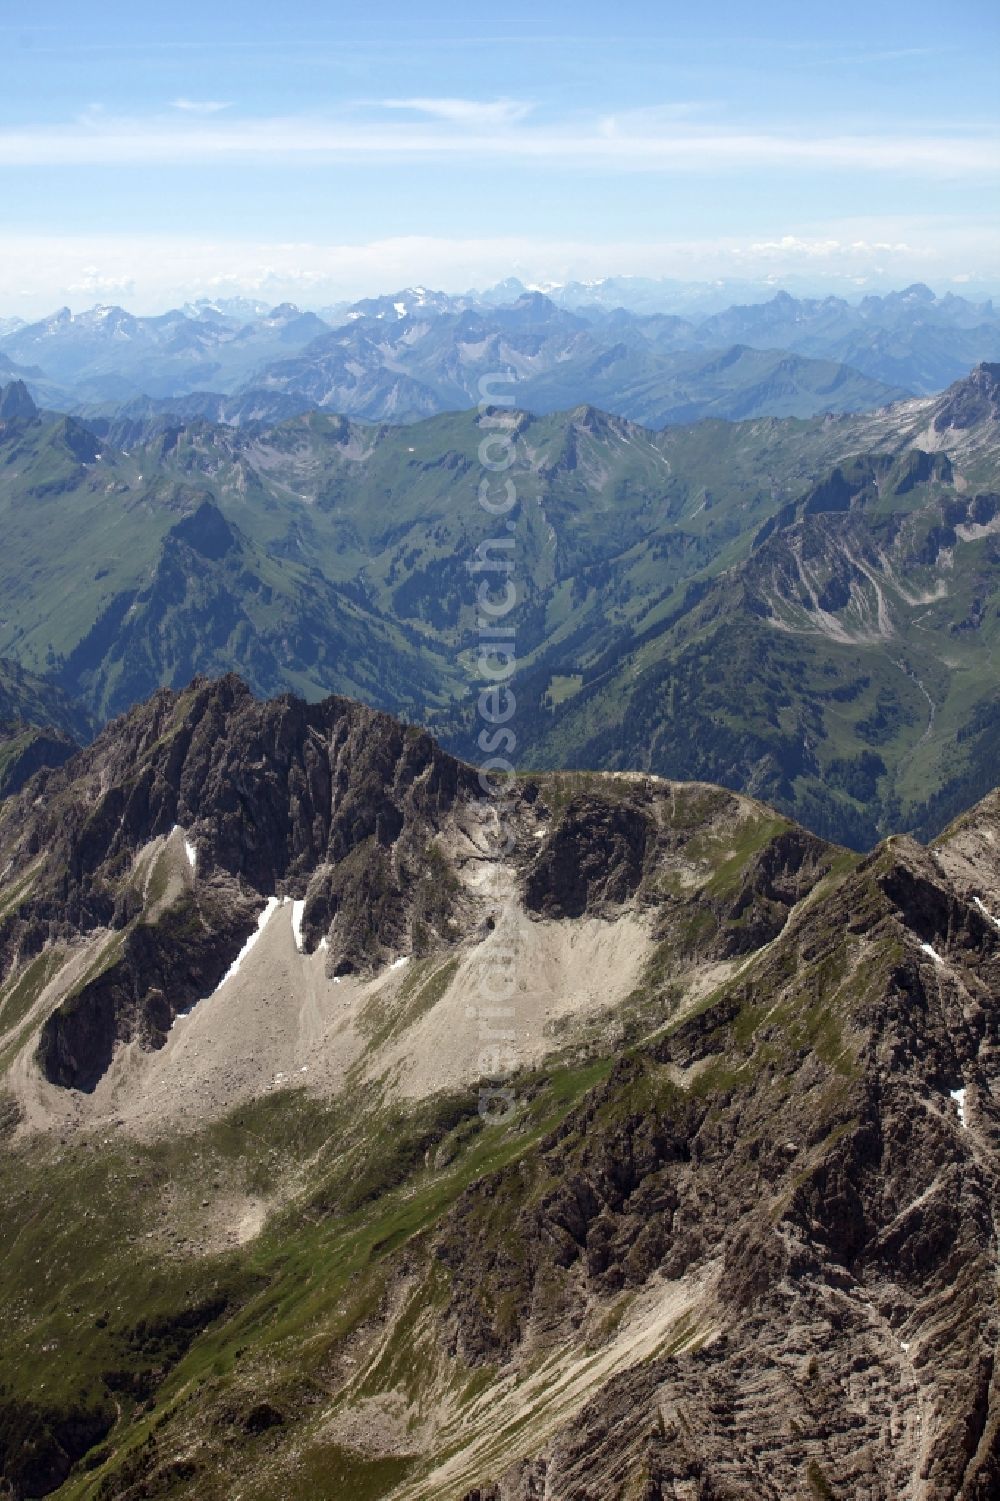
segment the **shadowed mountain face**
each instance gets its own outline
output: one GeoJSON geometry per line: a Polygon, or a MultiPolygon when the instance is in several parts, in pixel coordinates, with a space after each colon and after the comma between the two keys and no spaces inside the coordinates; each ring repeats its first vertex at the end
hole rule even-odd
{"type": "MultiPolygon", "coordinates": [[[[104,963],[45,1020],[39,1054],[45,1074],[53,1083],[92,1089],[109,1067],[116,1043],[137,1036],[144,1046],[161,1047],[176,1015],[219,984],[253,926],[248,914],[274,893],[300,901],[298,937],[305,952],[321,951],[330,977],[371,971],[392,956],[444,942],[476,906],[433,841],[462,842],[495,817],[472,770],[441,751],[428,734],[346,700],[331,698],[313,706],[288,697],[262,705],[238,678],[197,680],[180,696],[164,692],[109,727],[63,771],[51,771],[0,813],[8,880],[22,898],[6,915],[0,938],[7,963],[29,960],[49,942],[110,930],[114,962],[104,963]],[[194,889],[152,923],[139,918],[165,874],[143,864],[143,853],[180,830],[184,830],[192,870],[198,870],[194,889]],[[187,938],[181,965],[174,947],[182,918],[187,938]]],[[[626,796],[619,804],[579,800],[541,845],[531,844],[524,880],[524,908],[543,917],[573,917],[621,907],[646,889],[656,852],[656,819],[626,796]]],[[[747,888],[737,928],[721,928],[713,943],[719,957],[729,957],[778,927],[793,897],[780,895],[780,871],[797,893],[825,867],[821,843],[766,819],[761,824],[773,868],[760,868],[761,890],[747,888]]],[[[536,815],[537,783],[516,793],[512,817],[547,834],[536,815]]]]}
{"type": "Polygon", "coordinates": [[[356,705],[335,698],[313,707],[292,699],[261,705],[235,677],[214,684],[198,681],[180,698],[165,693],[110,728],[64,772],[52,772],[34,788],[28,805],[10,804],[1,815],[11,850],[10,881],[25,875],[32,897],[7,922],[2,940],[8,956],[26,955],[54,937],[106,928],[124,933],[113,961],[83,986],[47,1021],[40,1054],[47,1077],[59,1083],[92,1088],[109,1065],[115,1043],[133,1035],[160,1044],[176,1013],[216,987],[242,946],[255,893],[286,889],[304,898],[303,929],[313,946],[324,936],[336,974],[370,964],[403,937],[423,868],[421,855],[460,788],[470,795],[475,775],[438,751],[428,735],[356,705]],[[185,901],[158,924],[133,924],[145,891],[115,877],[145,847],[180,826],[192,830],[204,901],[185,901]],[[178,943],[184,943],[183,965],[175,971],[178,943]]]}
{"type": "Polygon", "coordinates": [[[0,659],[0,723],[9,726],[48,728],[83,742],[92,738],[94,726],[86,712],[68,699],[46,679],[29,674],[15,662],[8,659],[0,659]]]}
{"type": "Polygon", "coordinates": [[[0,799],[20,790],[27,780],[41,767],[62,765],[93,734],[95,725],[81,705],[75,704],[49,682],[24,671],[16,662],[0,659],[0,799]]]}
{"type": "Polygon", "coordinates": [[[469,769],[420,732],[346,700],[258,702],[231,677],[155,696],[0,811],[0,1116],[6,1140],[0,1158],[0,1475],[15,1496],[134,1500],[146,1496],[480,1501],[780,1498],[801,1494],[982,1501],[1000,1487],[996,1374],[1000,939],[1000,793],[993,792],[928,847],[894,836],[864,858],[848,855],[738,792],[638,775],[540,774],[519,779],[501,816],[469,769]],[[515,1109],[487,1122],[478,1091],[496,1085],[498,1026],[515,1109]]]}

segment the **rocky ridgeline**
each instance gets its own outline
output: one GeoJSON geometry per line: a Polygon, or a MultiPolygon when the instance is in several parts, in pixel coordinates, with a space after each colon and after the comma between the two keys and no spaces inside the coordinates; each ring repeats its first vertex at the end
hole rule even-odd
{"type": "MultiPolygon", "coordinates": [[[[235,677],[195,683],[181,694],[164,691],[114,724],[63,769],[44,771],[0,814],[0,844],[10,886],[18,895],[0,920],[0,952],[8,969],[52,944],[104,932],[108,942],[88,973],[43,1024],[39,1055],[46,1077],[61,1085],[91,1090],[109,1068],[117,1044],[132,1040],[152,1050],[162,1046],[175,1016],[215,989],[253,928],[268,896],[302,900],[302,939],[308,953],[323,945],[329,975],[372,971],[396,956],[461,944],[490,919],[485,900],[457,877],[448,852],[458,838],[483,843],[482,828],[496,821],[472,769],[443,752],[428,734],[341,698],[312,705],[287,697],[263,704],[235,677]],[[193,849],[197,873],[168,904],[149,902],[155,881],[145,855],[179,825],[193,849]]],[[[590,787],[571,786],[555,817],[544,777],[516,784],[508,813],[515,836],[510,862],[525,908],[538,919],[571,920],[587,914],[614,915],[630,904],[654,913],[660,942],[669,940],[680,961],[725,959],[750,952],[779,933],[791,909],[831,865],[832,847],[736,795],[709,788],[681,796],[657,779],[599,779],[590,787]],[[766,837],[722,887],[687,891],[667,876],[685,864],[691,841],[711,836],[718,851],[747,812],[764,819],[766,837]]]]}
{"type": "Polygon", "coordinates": [[[533,1158],[465,1194],[436,1246],[453,1275],[445,1335],[472,1363],[506,1361],[573,1336],[596,1297],[635,1297],[657,1280],[701,1277],[711,1287],[688,1320],[677,1349],[617,1375],[534,1456],[514,1463],[494,1483],[469,1490],[463,1501],[527,1501],[544,1495],[678,1501],[797,1496],[980,1501],[1000,1493],[1000,1380],[994,1367],[1000,1320],[996,1211],[1000,1161],[1000,799],[996,793],[928,851],[909,839],[890,839],[827,897],[807,904],[770,948],[704,1010],[626,1060],[533,1158]],[[497,1203],[522,1215],[517,1242],[503,1233],[497,1203]],[[493,1290],[488,1310],[474,1292],[484,1284],[493,1290]]]}
{"type": "Polygon", "coordinates": [[[943,432],[949,428],[966,429],[983,422],[995,422],[1000,420],[1000,363],[982,363],[975,368],[968,377],[951,388],[940,401],[933,421],[934,431],[943,432]]]}
{"type": "Polygon", "coordinates": [[[37,408],[24,382],[16,379],[5,386],[0,386],[0,431],[5,433],[16,427],[32,421],[37,415],[37,408]]]}
{"type": "Polygon", "coordinates": [[[185,694],[164,692],[112,725],[64,769],[41,773],[23,796],[4,805],[0,833],[9,883],[28,882],[23,899],[0,921],[0,949],[7,964],[41,950],[45,943],[105,929],[120,938],[120,952],[55,1011],[45,1027],[39,1056],[52,1081],[89,1089],[107,1068],[115,1043],[134,1036],[147,1046],[159,1046],[175,1014],[215,988],[253,927],[265,897],[276,894],[305,898],[303,933],[310,950],[327,937],[331,973],[367,966],[412,941],[413,923],[442,924],[447,915],[448,882],[437,883],[433,902],[422,903],[426,848],[460,797],[473,797],[475,774],[439,750],[429,735],[342,699],[311,706],[290,697],[261,704],[237,678],[195,682],[185,694]],[[137,854],[179,824],[196,849],[197,879],[181,899],[151,918],[132,870],[137,854]]]}
{"type": "MultiPolygon", "coordinates": [[[[512,797],[510,871],[519,903],[534,922],[558,925],[641,914],[656,940],[631,1033],[603,1033],[583,1056],[595,1079],[515,1150],[464,1178],[411,1236],[380,1251],[360,1324],[329,1329],[321,1398],[337,1421],[370,1421],[375,1398],[408,1411],[407,1476],[378,1494],[460,1501],[750,1501],[839,1496],[866,1501],[984,1501],[1000,1493],[1000,1311],[996,1213],[1000,1184],[1000,794],[993,793],[928,848],[901,836],[853,858],[737,793],[652,778],[556,775],[521,778],[512,797]],[[688,1004],[675,998],[674,981],[693,963],[710,967],[715,987],[688,1004]],[[479,1393],[454,1422],[453,1373],[479,1393]]],[[[327,944],[330,970],[377,969],[394,953],[475,945],[488,929],[484,902],[464,880],[459,848],[481,859],[487,818],[474,771],[440,751],[430,736],[344,700],[258,702],[236,678],[155,696],[58,771],[43,771],[0,814],[7,903],[0,927],[7,962],[80,935],[107,933],[112,955],[43,1025],[38,1057],[52,1082],[90,1089],[122,1040],[157,1048],[177,1008],[215,985],[271,894],[302,899],[304,946],[327,944]],[[157,905],[139,882],[177,824],[195,849],[196,869],[177,898],[157,905]]],[[[232,1446],[214,1402],[245,1401],[277,1415],[267,1451],[275,1494],[295,1493],[297,1461],[315,1428],[315,1408],[298,1409],[270,1348],[258,1352],[245,1324],[235,1386],[164,1413],[156,1447],[129,1454],[126,1479],[104,1481],[106,1496],[210,1495],[213,1466],[240,1485],[262,1454],[232,1446]]],[[[397,1454],[376,1421],[357,1471],[397,1454]]],[[[439,1184],[436,1136],[421,1142],[422,1184],[439,1184]]],[[[546,1079],[531,1073],[519,1081],[527,1112],[546,1079]]],[[[376,1214],[379,1196],[351,1201],[376,1214]]]]}

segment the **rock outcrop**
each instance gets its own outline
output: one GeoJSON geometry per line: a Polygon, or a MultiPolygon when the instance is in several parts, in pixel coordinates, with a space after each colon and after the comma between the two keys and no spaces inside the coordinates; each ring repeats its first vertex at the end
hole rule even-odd
{"type": "Polygon", "coordinates": [[[417,907],[425,944],[448,919],[449,882],[438,880],[433,901],[420,900],[428,847],[458,801],[475,793],[474,773],[440,750],[427,733],[335,697],[313,706],[289,697],[261,704],[235,676],[214,682],[198,680],[182,695],[166,691],[107,728],[97,741],[64,769],[43,773],[22,799],[11,799],[0,814],[0,834],[11,882],[26,881],[24,898],[0,918],[0,952],[7,964],[39,952],[46,943],[105,928],[119,939],[107,961],[56,1009],[45,1025],[39,1056],[48,1078],[61,1084],[90,1089],[108,1066],[116,1043],[134,1039],[148,1047],[160,1046],[175,1015],[214,989],[252,930],[264,901],[275,893],[305,900],[303,935],[309,950],[326,940],[331,974],[371,966],[401,945],[410,946],[417,907]],[[198,861],[193,893],[180,905],[149,915],[133,872],[138,854],[180,825],[198,861]]]}
{"type": "MultiPolygon", "coordinates": [[[[478,778],[425,734],[343,700],[259,702],[231,677],[160,695],[0,809],[0,856],[8,863],[0,940],[12,960],[101,941],[98,957],[41,1024],[37,1058],[60,1104],[98,1086],[121,1048],[159,1049],[177,1013],[210,992],[258,919],[264,899],[292,897],[303,949],[325,948],[329,972],[373,971],[357,1029],[375,1055],[396,1024],[427,1022],[432,1047],[483,1002],[473,976],[459,1006],[448,987],[504,933],[556,936],[546,962],[597,929],[600,948],[646,943],[635,987],[571,1034],[553,1026],[542,1063],[513,1074],[513,1118],[484,1125],[472,1082],[404,1098],[394,1068],[350,1072],[334,1102],[281,1084],[189,1138],[176,1131],[108,1181],[146,1195],[178,1162],[204,1212],[236,1192],[213,1181],[235,1159],[242,1185],[296,1183],[250,1261],[243,1250],[244,1200],[226,1258],[206,1257],[201,1289],[150,1315],[146,1271],[118,1298],[120,1202],[105,1206],[114,1251],[88,1264],[77,1294],[93,1328],[58,1335],[85,1370],[105,1350],[93,1391],[0,1390],[12,1440],[0,1433],[0,1471],[25,1495],[55,1491],[80,1461],[108,1501],[174,1494],[374,1495],[393,1501],[815,1501],[984,1501],[1000,1493],[1000,1236],[1000,792],[963,815],[931,846],[892,836],[863,858],[832,847],[742,794],[643,776],[540,775],[520,779],[509,798],[502,909],[493,927],[482,876],[489,859],[478,778]],[[156,1444],[134,1441],[153,1401],[156,1444]],[[211,1327],[212,1376],[196,1341],[211,1327]],[[383,976],[390,953],[412,963],[383,976]]],[[[115,1132],[42,1145],[6,1245],[21,1271],[7,1317],[20,1341],[19,1298],[50,1319],[50,1264],[32,1235],[36,1183],[54,1223],[56,1188],[82,1194],[115,1132]]],[[[153,1219],[133,1222],[128,1253],[170,1284],[153,1219]]],[[[10,1150],[29,1151],[13,1118],[10,1150]]]]}
{"type": "Polygon", "coordinates": [[[604,1085],[531,1159],[468,1191],[440,1236],[437,1252],[453,1275],[446,1336],[474,1363],[507,1361],[571,1335],[596,1300],[700,1275],[711,1283],[668,1352],[617,1375],[548,1443],[465,1495],[464,1501],[528,1501],[542,1495],[598,1501],[814,1497],[977,1501],[1000,1493],[996,1202],[1000,1179],[1000,922],[996,865],[979,865],[979,891],[966,885],[970,850],[1000,848],[995,796],[929,852],[908,839],[891,839],[827,897],[807,904],[772,947],[705,1009],[616,1067],[604,1085]],[[495,1290],[489,1306],[474,1294],[481,1285],[495,1290]]]}
{"type": "MultiPolygon", "coordinates": [[[[473,849],[494,817],[473,770],[441,750],[428,733],[337,697],[312,705],[288,696],[261,703],[238,677],[212,680],[196,679],[184,693],[162,692],[115,723],[63,768],[46,771],[0,811],[0,850],[16,899],[0,915],[0,963],[24,963],[54,944],[104,932],[102,954],[45,1021],[38,1056],[50,1082],[93,1090],[122,1042],[158,1049],[177,1014],[214,992],[272,897],[301,901],[301,938],[306,953],[323,946],[327,974],[372,973],[391,958],[449,948],[491,917],[490,901],[456,878],[447,849],[459,842],[473,849]],[[182,829],[194,867],[187,890],[165,905],[154,900],[163,841],[182,829]]],[[[611,920],[630,909],[655,917],[660,942],[682,958],[730,960],[772,939],[834,857],[832,848],[748,800],[712,788],[679,789],[656,778],[529,778],[515,788],[506,813],[514,841],[508,862],[528,914],[540,921],[572,922],[585,915],[611,920]]]]}
{"type": "Polygon", "coordinates": [[[933,422],[935,431],[942,432],[949,428],[966,429],[984,421],[995,422],[1000,418],[1000,364],[982,363],[975,368],[969,376],[953,385],[940,400],[933,422]]]}

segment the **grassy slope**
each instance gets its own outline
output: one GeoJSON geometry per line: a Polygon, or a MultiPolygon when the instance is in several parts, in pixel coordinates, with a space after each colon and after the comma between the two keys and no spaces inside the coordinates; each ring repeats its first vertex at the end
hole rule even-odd
{"type": "MultiPolygon", "coordinates": [[[[58,1493],[67,1498],[110,1496],[157,1456],[151,1433],[166,1452],[183,1453],[193,1424],[201,1446],[209,1433],[223,1433],[223,1449],[198,1462],[197,1496],[227,1497],[234,1443],[253,1468],[256,1445],[245,1424],[263,1396],[281,1412],[305,1415],[304,1446],[317,1443],[307,1418],[345,1344],[366,1330],[406,1257],[423,1257],[423,1240],[467,1188],[534,1151],[613,1065],[602,1052],[607,1030],[598,1024],[546,1069],[517,1078],[521,1108],[509,1126],[485,1126],[474,1089],[401,1107],[354,1075],[343,1099],[325,1103],[302,1092],[277,1091],[194,1133],[138,1143],[111,1125],[93,1133],[28,1137],[0,1153],[0,1413],[0,1466],[12,1472],[62,1442],[70,1459],[90,1455],[58,1493]],[[243,1211],[252,1202],[276,1210],[261,1238],[239,1247],[236,1235],[243,1211]]],[[[789,826],[763,809],[748,809],[738,826],[713,820],[732,800],[715,789],[694,787],[670,799],[671,829],[709,909],[730,907],[766,845],[789,826]]],[[[622,1007],[626,1036],[647,1036],[676,1004],[675,973],[701,942],[684,927],[688,885],[661,894],[672,917],[648,974],[622,1007]]],[[[415,960],[390,1009],[374,997],[361,1023],[371,1049],[407,1032],[439,999],[456,971],[456,959],[415,960]]],[[[19,1025],[60,963],[61,951],[47,948],[0,989],[0,1069],[8,1067],[27,1042],[19,1025]]],[[[541,792],[557,819],[583,794],[626,798],[631,784],[592,776],[539,778],[541,792]]],[[[337,1497],[340,1471],[320,1443],[314,1495],[337,1497]]],[[[458,1361],[447,1380],[459,1395],[476,1374],[458,1361]]],[[[383,1485],[352,1460],[351,1484],[383,1485]]],[[[393,1386],[400,1376],[393,1358],[373,1383],[393,1386]]],[[[12,1121],[9,1099],[0,1094],[0,1132],[12,1121]]],[[[164,894],[154,876],[145,897],[154,908],[164,894]]],[[[31,871],[6,897],[22,900],[31,871]]],[[[834,862],[835,873],[851,868],[846,856],[834,862]]],[[[179,1495],[192,1476],[178,1473],[179,1495]]]]}
{"type": "MultiPolygon", "coordinates": [[[[474,1095],[434,1101],[403,1116],[373,1101],[328,1108],[289,1092],[242,1109],[202,1134],[146,1147],[112,1140],[58,1147],[43,1142],[0,1158],[5,1213],[2,1231],[3,1353],[0,1357],[0,1392],[43,1423],[48,1413],[95,1411],[117,1422],[113,1470],[121,1473],[155,1430],[185,1426],[195,1411],[237,1402],[231,1421],[237,1433],[247,1405],[247,1368],[264,1371],[269,1400],[293,1406],[307,1399],[331,1349],[376,1308],[392,1255],[433,1224],[469,1183],[518,1157],[558,1122],[595,1076],[595,1066],[531,1081],[532,1102],[513,1129],[481,1129],[474,1095]],[[185,1239],[201,1243],[203,1196],[234,1190],[266,1195],[286,1189],[291,1178],[301,1191],[251,1248],[190,1256],[185,1239]],[[448,1162],[440,1169],[424,1167],[426,1155],[435,1151],[448,1162]]],[[[97,1496],[102,1473],[99,1447],[85,1471],[58,1492],[67,1499],[97,1496]]],[[[225,1496],[224,1469],[200,1479],[198,1496],[225,1496]]],[[[316,1497],[339,1494],[329,1475],[316,1497]]]]}
{"type": "MultiPolygon", "coordinates": [[[[370,1461],[338,1445],[311,1414],[351,1404],[404,1390],[418,1411],[434,1412],[444,1395],[458,1417],[490,1382],[492,1366],[442,1359],[433,1321],[449,1302],[453,1275],[428,1249],[468,1190],[464,1238],[479,1256],[510,1256],[512,1229],[552,1191],[555,1151],[572,1164],[641,1111],[643,1119],[681,1117],[727,1098],[735,1083],[731,1047],[754,1054],[754,1068],[783,1066],[803,1047],[815,1048],[837,1077],[852,1074],[836,1014],[850,999],[846,967],[816,950],[812,969],[796,973],[801,998],[776,1013],[759,980],[711,1069],[700,1074],[690,1096],[670,1082],[645,1042],[633,1044],[618,1060],[576,1048],[560,1063],[515,1080],[520,1109],[508,1126],[484,1126],[472,1091],[399,1108],[373,1088],[327,1105],[300,1092],[280,1091],[194,1133],[143,1144],[116,1134],[32,1139],[0,1155],[0,1333],[0,1400],[7,1443],[32,1450],[71,1432],[79,1458],[55,1493],[63,1501],[102,1501],[158,1473],[152,1494],[226,1501],[237,1482],[248,1501],[295,1493],[330,1501],[347,1493],[374,1501],[420,1471],[407,1455],[370,1461]],[[220,1232],[220,1214],[250,1199],[278,1206],[259,1238],[242,1247],[220,1232]],[[770,1040],[758,1058],[753,1029],[768,1010],[770,1040]],[[387,1314],[389,1342],[372,1341],[387,1314]]],[[[755,855],[788,826],[780,819],[750,819],[734,838],[705,842],[699,834],[702,791],[677,807],[678,828],[706,869],[708,898],[732,899],[755,855]]],[[[661,1028],[671,991],[669,955],[655,955],[641,987],[624,1005],[633,1037],[661,1028]]],[[[486,1314],[501,1341],[513,1337],[519,1300],[510,1288],[486,1314]]],[[[580,778],[545,783],[554,810],[581,790],[580,778]]],[[[816,891],[831,897],[855,863],[845,855],[816,891]]],[[[699,1004],[698,1015],[730,1016],[726,986],[699,1004]]],[[[437,972],[415,988],[410,1011],[434,1000],[437,972]]],[[[778,963],[770,971],[776,999],[791,969],[778,963]]],[[[625,1309],[608,1304],[603,1339],[625,1309]]],[[[20,994],[7,998],[0,1015],[24,1006],[20,994]]],[[[447,1424],[440,1440],[446,1448],[460,1440],[447,1424]]]]}
{"type": "MultiPolygon", "coordinates": [[[[995,680],[994,538],[957,542],[948,565],[947,598],[917,607],[904,597],[929,592],[943,571],[907,563],[892,603],[897,642],[832,641],[792,620],[793,635],[779,635],[747,606],[743,575],[759,528],[814,486],[845,453],[890,449],[906,439],[908,415],[702,424],[653,434],[587,407],[566,415],[518,419],[515,547],[520,755],[534,765],[638,765],[750,787],[838,838],[867,843],[882,825],[931,827],[936,816],[982,790],[988,708],[995,680]],[[873,789],[854,763],[872,747],[886,765],[873,789]]],[[[37,670],[51,670],[104,714],[119,711],[165,681],[177,687],[195,671],[242,670],[259,693],[345,691],[431,724],[455,748],[470,755],[476,588],[466,564],[497,526],[477,504],[479,428],[473,413],[446,414],[405,429],[359,425],[313,412],[256,437],[199,425],[131,454],[79,460],[61,425],[44,418],[0,463],[0,506],[9,539],[0,578],[9,606],[0,645],[37,670]],[[234,528],[235,543],[225,557],[210,559],[175,538],[173,527],[210,496],[234,528]]],[[[953,488],[934,475],[866,512],[867,546],[915,513],[927,527],[953,488]]],[[[995,483],[995,444],[960,461],[968,496],[995,483]]]]}

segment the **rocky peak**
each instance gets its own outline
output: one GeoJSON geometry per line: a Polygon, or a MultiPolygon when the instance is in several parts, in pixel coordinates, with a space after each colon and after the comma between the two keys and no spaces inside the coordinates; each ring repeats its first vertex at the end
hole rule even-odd
{"type": "Polygon", "coordinates": [[[924,303],[932,303],[936,301],[936,296],[932,289],[923,283],[915,283],[903,289],[899,296],[900,300],[924,303]]]}
{"type": "Polygon", "coordinates": [[[976,367],[969,375],[949,388],[938,403],[933,422],[934,430],[941,432],[949,428],[966,429],[983,423],[1000,421],[1000,364],[984,362],[976,367]]]}
{"type": "MultiPolygon", "coordinates": [[[[195,833],[201,868],[244,881],[266,896],[284,882],[301,882],[322,861],[341,859],[366,838],[390,845],[410,814],[432,821],[473,774],[439,749],[428,734],[337,696],[312,705],[288,695],[266,702],[257,701],[243,681],[233,674],[218,680],[197,679],[182,693],[165,690],[108,726],[74,766],[46,783],[44,805],[3,813],[0,836],[15,833],[16,859],[33,860],[42,852],[47,865],[69,868],[80,891],[96,889],[106,868],[179,824],[195,833]]],[[[212,520],[203,506],[189,521],[212,520]]]]}
{"type": "MultiPolygon", "coordinates": [[[[469,1189],[440,1230],[436,1250],[452,1277],[445,1335],[473,1363],[510,1361],[572,1339],[591,1298],[636,1298],[653,1284],[678,1290],[707,1275],[714,1290],[691,1321],[705,1333],[686,1351],[632,1364],[557,1433],[508,1466],[497,1459],[495,1484],[466,1491],[462,1501],[529,1501],[539,1495],[626,1496],[618,1476],[642,1478],[633,1494],[664,1500],[810,1495],[887,1497],[918,1492],[937,1501],[995,1495],[1000,1480],[995,1413],[996,1254],[993,1221],[998,1123],[993,1091],[1000,1071],[995,1022],[1000,942],[951,883],[937,855],[908,838],[885,842],[847,878],[804,904],[780,936],[706,1003],[626,1058],[533,1157],[469,1189]],[[933,1392],[933,1419],[887,1442],[878,1431],[887,1408],[903,1414],[933,1392]],[[496,1204],[518,1204],[517,1243],[507,1234],[496,1204]],[[508,1318],[493,1316],[475,1291],[491,1286],[508,1318]],[[879,1476],[868,1467],[879,1449],[879,1476]]],[[[959,832],[991,834],[996,802],[987,800],[959,832]]]]}
{"type": "MultiPolygon", "coordinates": [[[[483,820],[490,820],[475,771],[441,750],[428,733],[340,697],[310,705],[289,695],[262,703],[232,674],[219,680],[195,679],[184,692],[163,691],[113,723],[66,767],[41,772],[29,788],[0,808],[0,854],[9,882],[26,881],[26,898],[0,917],[0,959],[5,969],[28,962],[46,946],[86,943],[102,929],[111,935],[115,958],[55,1009],[43,1028],[40,1056],[50,1081],[91,1089],[109,1067],[117,1043],[128,1038],[159,1047],[177,1011],[212,993],[271,899],[301,902],[296,922],[304,952],[324,949],[327,976],[371,975],[392,958],[452,948],[487,921],[494,909],[477,880],[458,879],[450,851],[481,847],[483,820]],[[190,847],[192,867],[166,910],[150,910],[149,893],[172,866],[167,846],[179,827],[190,847]],[[178,967],[176,946],[183,931],[184,964],[178,967]]],[[[515,838],[502,877],[531,920],[563,922],[586,916],[613,922],[627,909],[656,921],[659,938],[694,960],[728,960],[776,936],[795,905],[832,862],[833,849],[735,794],[639,779],[570,778],[562,791],[544,778],[519,784],[509,815],[515,838]],[[728,881],[706,887],[713,867],[689,852],[695,828],[707,849],[722,859],[734,837],[747,844],[728,881]],[[683,812],[693,796],[699,812],[693,824],[683,812]]],[[[205,505],[188,517],[189,544],[204,547],[216,540],[217,520],[205,505]]]]}
{"type": "Polygon", "coordinates": [[[5,429],[31,422],[38,414],[38,410],[23,380],[14,380],[4,387],[0,387],[0,428],[5,429]]]}
{"type": "Polygon", "coordinates": [[[104,928],[118,935],[118,958],[57,1008],[43,1029],[39,1056],[51,1081],[91,1089],[109,1066],[116,1042],[129,1037],[159,1047],[176,1012],[214,990],[272,896],[301,899],[303,941],[310,952],[325,938],[331,974],[370,968],[401,949],[448,938],[454,886],[426,853],[459,802],[478,792],[474,772],[441,751],[427,733],[340,697],[311,705],[289,696],[262,703],[232,674],[215,682],[198,678],[182,694],[165,690],[112,724],[67,767],[42,774],[25,794],[2,805],[0,836],[8,878],[31,870],[30,899],[8,911],[0,924],[0,956],[5,968],[36,953],[49,941],[70,942],[104,928]],[[190,843],[198,873],[191,890],[165,912],[151,916],[136,870],[178,825],[190,843]]]}
{"type": "Polygon", "coordinates": [[[235,534],[223,515],[211,498],[205,498],[200,504],[171,529],[171,536],[186,543],[209,560],[218,560],[237,545],[235,534]]]}
{"type": "MultiPolygon", "coordinates": [[[[109,727],[90,749],[0,809],[3,951],[68,953],[71,990],[40,1004],[33,1021],[41,1080],[25,1046],[7,1082],[81,1122],[105,1120],[164,1065],[225,1067],[253,998],[250,980],[216,999],[212,988],[261,915],[264,896],[299,900],[254,979],[268,1025],[253,1037],[267,1083],[232,1109],[216,1152],[200,1112],[146,1159],[122,1119],[17,1163],[6,1179],[9,1263],[28,1267],[17,1294],[50,1308],[53,1259],[87,1222],[86,1315],[61,1329],[55,1359],[97,1372],[98,1391],[156,1395],[157,1444],[118,1443],[149,1410],[108,1401],[105,1427],[72,1434],[72,1456],[121,1423],[99,1458],[107,1495],[230,1493],[258,1482],[264,1432],[273,1493],[300,1494],[303,1457],[329,1467],[331,1442],[365,1431],[363,1458],[346,1445],[341,1495],[400,1450],[395,1411],[433,1415],[405,1430],[409,1468],[399,1495],[513,1501],[559,1498],[738,1501],[814,1496],[980,1501],[1000,1493],[996,1202],[1000,1168],[1000,794],[991,794],[928,848],[900,836],[855,859],[735,791],[633,774],[545,773],[518,780],[496,924],[476,905],[488,856],[477,777],[424,734],[345,700],[257,702],[235,676],[161,694],[109,727]],[[174,1229],[187,1192],[160,1197],[169,1164],[182,1160],[203,1210],[233,1197],[221,1164],[247,1140],[256,1183],[289,1178],[294,1194],[249,1256],[235,1236],[210,1264],[212,1336],[165,1393],[232,1350],[233,1380],[203,1386],[199,1404],[159,1400],[165,1326],[148,1320],[148,1290],[177,1263],[181,1328],[189,1330],[195,1257],[134,1227],[127,1246],[135,1287],[122,1279],[122,1207],[128,1194],[174,1229]],[[479,944],[505,953],[508,920],[528,942],[526,1007],[543,968],[560,969],[600,1009],[558,1014],[542,1065],[515,1076],[520,1109],[490,1140],[471,1087],[440,1094],[448,1045],[476,1011],[479,944]],[[301,1078],[280,1073],[272,1024],[283,1009],[297,1037],[320,985],[320,938],[335,969],[376,961],[378,974],[333,985],[307,1046],[341,1048],[352,1027],[363,1045],[326,1115],[312,1050],[301,1078]],[[389,975],[386,959],[414,944],[416,912],[450,953],[389,975]],[[433,1052],[421,1094],[403,1095],[399,1059],[433,1052]],[[176,1012],[213,997],[156,1060],[176,1012]],[[108,1212],[110,1252],[102,1265],[90,1205],[108,1212]],[[57,1206],[78,1182],[72,1225],[54,1236],[57,1206]],[[698,987],[679,984],[677,959],[701,955],[698,987]],[[579,948],[610,961],[598,974],[579,962],[579,948]],[[107,1184],[90,1171],[107,1152],[107,1184]],[[629,974],[617,997],[605,977],[629,974]]],[[[49,1385],[28,1420],[0,1400],[0,1472],[54,1450],[49,1385]]]]}

